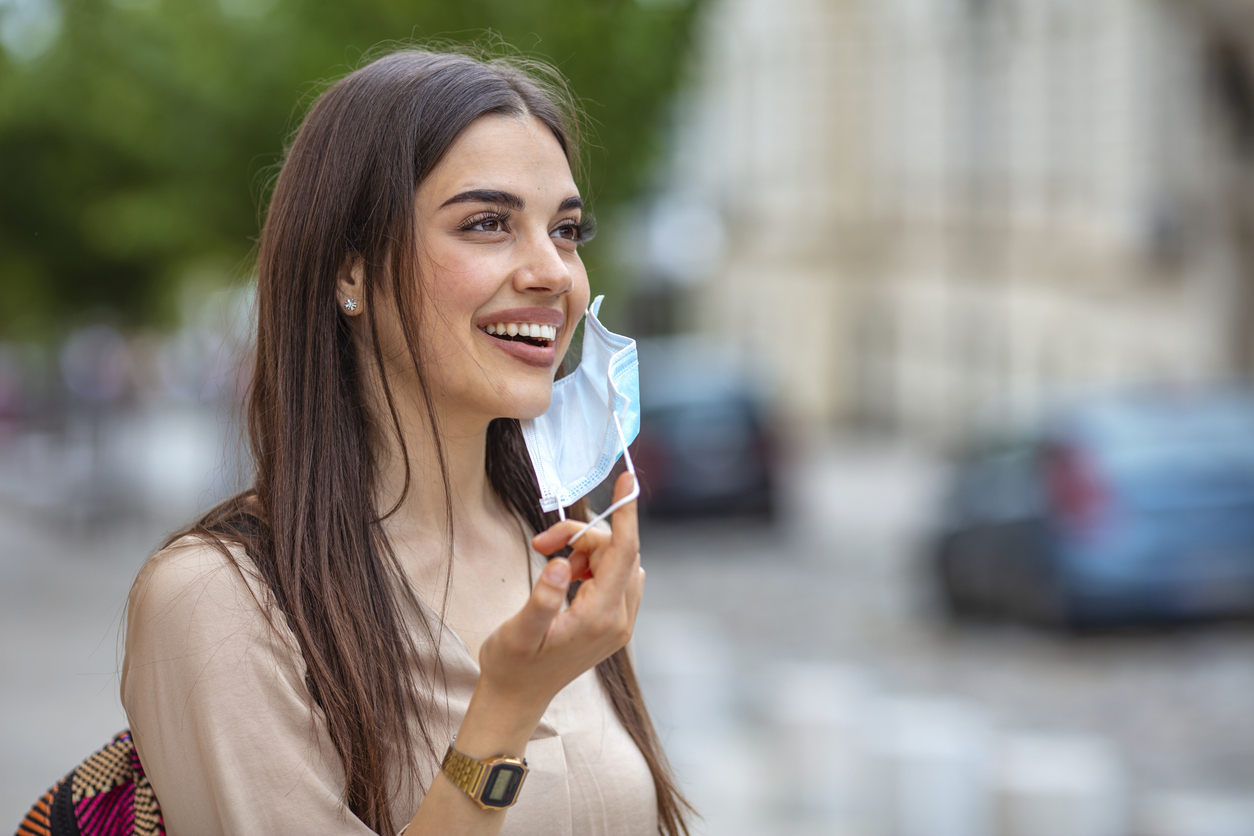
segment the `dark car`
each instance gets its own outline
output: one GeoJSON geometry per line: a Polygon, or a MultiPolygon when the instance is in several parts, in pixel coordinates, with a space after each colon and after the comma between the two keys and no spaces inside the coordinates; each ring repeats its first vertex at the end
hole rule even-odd
{"type": "Polygon", "coordinates": [[[1031,440],[972,452],[958,466],[934,558],[947,602],[957,614],[1010,614],[1061,625],[1080,626],[1254,612],[1254,395],[1242,387],[1212,387],[1184,389],[1145,389],[1093,398],[1062,411],[1031,440]]]}
{"type": "Polygon", "coordinates": [[[769,518],[773,512],[776,457],[765,403],[747,377],[714,346],[694,338],[642,341],[639,347],[642,415],[640,435],[633,449],[642,485],[642,507],[646,514],[658,517],[700,516],[733,514],[769,518]]]}

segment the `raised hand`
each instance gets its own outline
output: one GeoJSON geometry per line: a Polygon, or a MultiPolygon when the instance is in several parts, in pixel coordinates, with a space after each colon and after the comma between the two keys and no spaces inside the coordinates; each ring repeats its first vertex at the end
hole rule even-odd
{"type": "MultiPolygon", "coordinates": [[[[579,538],[569,559],[550,559],[525,606],[487,638],[480,651],[481,683],[496,695],[524,705],[538,708],[537,719],[554,695],[578,676],[625,645],[631,637],[642,594],[645,572],[640,566],[637,508],[631,501],[612,514],[612,532],[595,526],[579,538]],[[571,579],[584,581],[570,606],[563,608],[571,579]]],[[[532,541],[536,550],[546,555],[562,548],[585,524],[567,519],[538,534],[532,541]]],[[[615,483],[614,502],[628,495],[633,488],[632,474],[623,473],[615,483]]]]}

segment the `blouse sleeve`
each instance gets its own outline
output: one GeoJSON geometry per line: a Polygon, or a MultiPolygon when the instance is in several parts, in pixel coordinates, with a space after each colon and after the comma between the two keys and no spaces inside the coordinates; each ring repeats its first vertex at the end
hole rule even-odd
{"type": "Polygon", "coordinates": [[[130,594],[121,697],[142,763],[160,804],[168,832],[175,836],[272,833],[361,834],[373,833],[342,803],[344,780],[340,761],[304,683],[304,663],[294,638],[276,612],[277,628],[271,626],[259,602],[260,588],[251,564],[242,559],[240,569],[213,547],[198,541],[183,541],[153,556],[140,574],[130,594]]]}

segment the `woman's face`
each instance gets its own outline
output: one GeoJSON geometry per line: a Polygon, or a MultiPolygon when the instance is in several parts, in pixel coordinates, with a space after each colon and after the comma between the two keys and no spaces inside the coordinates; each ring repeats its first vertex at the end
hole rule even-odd
{"type": "MultiPolygon", "coordinates": [[[[498,417],[532,418],[542,414],[549,406],[555,372],[589,299],[588,277],[576,248],[581,236],[582,203],[565,156],[553,133],[537,118],[490,115],[475,120],[421,185],[416,196],[416,236],[423,287],[419,331],[426,375],[449,432],[498,417]]],[[[395,308],[378,311],[385,355],[404,360],[389,372],[407,379],[413,376],[406,354],[387,350],[386,343],[404,349],[395,308]]]]}

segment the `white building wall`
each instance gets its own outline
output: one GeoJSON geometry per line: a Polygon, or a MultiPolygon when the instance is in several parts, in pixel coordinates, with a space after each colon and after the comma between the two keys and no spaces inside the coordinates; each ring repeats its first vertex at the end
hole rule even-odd
{"type": "Polygon", "coordinates": [[[1200,90],[1201,36],[1182,11],[1157,0],[759,0],[715,0],[708,5],[700,64],[682,118],[669,187],[717,208],[728,232],[724,257],[699,294],[694,310],[699,328],[740,343],[769,369],[785,412],[804,425],[866,419],[939,440],[960,438],[981,424],[1029,421],[1060,391],[1079,384],[1147,378],[1212,376],[1225,372],[1222,258],[1207,250],[1164,257],[1156,231],[1206,211],[1205,196],[1213,192],[1200,90]]]}

